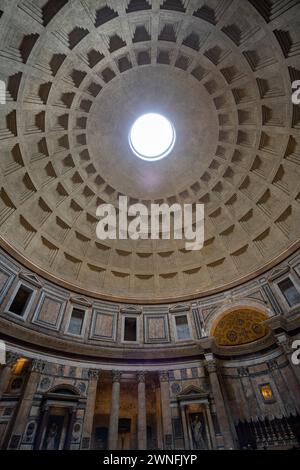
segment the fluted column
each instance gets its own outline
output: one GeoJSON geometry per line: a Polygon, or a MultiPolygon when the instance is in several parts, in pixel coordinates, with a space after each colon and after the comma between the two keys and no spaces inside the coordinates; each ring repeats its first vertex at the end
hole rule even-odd
{"type": "Polygon", "coordinates": [[[6,355],[6,362],[1,369],[0,374],[0,401],[8,386],[12,373],[12,369],[19,357],[17,354],[8,352],[6,355]]]}
{"type": "Polygon", "coordinates": [[[170,403],[169,382],[168,375],[167,371],[162,371],[159,376],[160,380],[161,396],[161,409],[162,413],[163,435],[164,449],[173,449],[173,436],[172,427],[171,410],[170,403]]]}
{"type": "Polygon", "coordinates": [[[91,446],[91,441],[93,425],[94,416],[96,399],[97,391],[98,380],[100,375],[100,370],[93,369],[89,369],[88,374],[89,379],[88,392],[86,407],[83,425],[82,441],[81,446],[82,449],[89,449],[91,446]]]}
{"type": "Polygon", "coordinates": [[[255,394],[250,376],[249,369],[246,367],[240,367],[236,370],[240,379],[243,392],[245,399],[241,404],[243,411],[244,415],[247,417],[248,421],[255,418],[257,414],[257,404],[255,394]]]}
{"type": "Polygon", "coordinates": [[[186,416],[186,409],[185,405],[181,404],[180,405],[180,409],[182,426],[184,439],[185,450],[190,450],[190,444],[188,432],[186,416]]]}
{"type": "MultiPolygon", "coordinates": [[[[290,376],[286,377],[286,374],[282,375],[281,369],[276,359],[271,359],[273,360],[267,362],[268,368],[273,378],[275,385],[278,390],[282,404],[281,406],[284,411],[286,416],[293,413],[297,410],[297,397],[294,397],[293,391],[291,391],[286,381],[290,376]]],[[[300,389],[298,395],[298,403],[300,399],[300,389]]],[[[289,374],[294,374],[291,370],[289,374]]]]}
{"type": "Polygon", "coordinates": [[[23,395],[17,412],[13,429],[10,440],[9,448],[14,449],[18,449],[22,442],[22,437],[26,427],[27,423],[28,416],[32,405],[34,396],[36,392],[41,373],[42,373],[45,367],[46,363],[40,360],[35,360],[31,362],[31,367],[23,395]]]}
{"type": "Polygon", "coordinates": [[[231,432],[231,427],[230,423],[225,406],[224,400],[219,380],[217,373],[217,362],[214,358],[212,354],[205,355],[206,361],[206,367],[209,374],[209,378],[211,387],[212,395],[213,393],[220,428],[223,436],[224,441],[224,445],[226,449],[234,449],[234,443],[231,432]]]}
{"type": "Polygon", "coordinates": [[[275,334],[276,339],[277,343],[288,360],[292,371],[294,380],[292,385],[295,390],[295,392],[299,394],[300,390],[300,369],[299,365],[294,364],[292,360],[292,355],[295,350],[292,348],[292,344],[293,340],[285,333],[281,333],[279,334],[275,334]]]}
{"type": "Polygon", "coordinates": [[[68,409],[69,416],[68,427],[66,435],[66,439],[64,449],[66,450],[70,450],[71,448],[72,439],[72,435],[75,419],[76,421],[76,406],[75,406],[68,409]]]}
{"type": "Polygon", "coordinates": [[[161,393],[160,386],[157,386],[155,393],[156,403],[156,417],[157,437],[157,448],[159,449],[163,449],[163,440],[162,423],[161,402],[161,393]]]}
{"type": "Polygon", "coordinates": [[[49,416],[49,411],[50,407],[48,403],[46,401],[43,406],[41,413],[39,426],[37,430],[36,437],[34,445],[34,449],[37,450],[41,450],[43,444],[42,440],[44,436],[44,432],[46,429],[47,424],[49,416]]]}
{"type": "Polygon", "coordinates": [[[289,362],[290,366],[291,374],[289,375],[293,375],[292,381],[298,383],[293,385],[299,395],[300,379],[300,369],[299,365],[293,363],[292,357],[295,350],[292,346],[294,339],[289,336],[287,332],[289,328],[287,319],[282,315],[276,315],[271,318],[265,322],[272,331],[276,340],[277,344],[289,362]]]}
{"type": "Polygon", "coordinates": [[[146,397],[145,378],[145,374],[144,370],[137,373],[138,387],[138,449],[143,450],[147,449],[147,432],[146,411],[146,397]]]}
{"type": "Polygon", "coordinates": [[[108,444],[109,450],[117,450],[118,438],[119,414],[120,389],[120,385],[121,373],[118,371],[113,371],[112,376],[113,383],[112,388],[111,412],[110,415],[109,427],[108,444]]]}
{"type": "Polygon", "coordinates": [[[211,414],[210,407],[208,403],[205,404],[205,406],[207,419],[209,430],[211,440],[212,448],[213,449],[217,449],[217,444],[216,439],[215,432],[214,428],[211,414]]]}

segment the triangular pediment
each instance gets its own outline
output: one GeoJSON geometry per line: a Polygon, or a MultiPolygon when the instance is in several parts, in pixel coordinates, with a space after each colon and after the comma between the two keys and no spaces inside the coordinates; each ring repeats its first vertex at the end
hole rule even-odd
{"type": "Polygon", "coordinates": [[[177,398],[187,398],[193,396],[193,397],[200,396],[208,395],[208,392],[206,392],[202,389],[194,385],[190,385],[182,390],[177,396],[177,398]]]}
{"type": "Polygon", "coordinates": [[[268,277],[268,280],[271,281],[289,272],[290,268],[289,266],[284,266],[286,267],[278,268],[273,270],[268,277]]]}
{"type": "Polygon", "coordinates": [[[19,274],[19,277],[29,283],[37,287],[41,288],[43,285],[39,278],[34,274],[21,271],[19,274]]]}
{"type": "Polygon", "coordinates": [[[172,305],[169,309],[169,312],[172,313],[176,313],[188,311],[190,310],[190,305],[186,304],[181,304],[173,306],[172,305]]]}
{"type": "Polygon", "coordinates": [[[92,305],[91,301],[82,296],[72,296],[70,299],[71,302],[77,304],[84,306],[89,307],[92,305]]]}
{"type": "Polygon", "coordinates": [[[120,312],[123,314],[141,314],[142,312],[142,308],[133,306],[125,306],[120,308],[120,312]]]}

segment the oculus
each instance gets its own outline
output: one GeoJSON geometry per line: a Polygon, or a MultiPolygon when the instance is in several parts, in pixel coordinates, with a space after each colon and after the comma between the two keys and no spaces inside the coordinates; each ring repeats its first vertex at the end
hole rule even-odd
{"type": "Polygon", "coordinates": [[[132,152],[138,157],[144,160],[152,162],[160,160],[169,155],[174,147],[176,139],[176,133],[173,125],[167,118],[159,114],[153,113],[149,113],[141,116],[135,121],[130,130],[129,135],[129,142],[132,152]]]}

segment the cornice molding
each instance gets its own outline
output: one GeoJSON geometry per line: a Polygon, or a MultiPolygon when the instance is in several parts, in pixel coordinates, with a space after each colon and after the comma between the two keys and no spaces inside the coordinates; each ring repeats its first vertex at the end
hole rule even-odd
{"type": "Polygon", "coordinates": [[[300,240],[292,244],[288,249],[261,268],[233,282],[224,285],[219,288],[212,289],[200,292],[196,292],[191,295],[185,295],[172,297],[144,298],[144,299],[117,297],[104,294],[94,291],[89,291],[55,276],[48,271],[41,268],[28,259],[15,248],[0,236],[0,247],[24,266],[33,271],[37,274],[59,286],[79,294],[85,295],[89,297],[126,304],[130,304],[134,303],[138,305],[143,305],[147,304],[151,305],[164,304],[177,301],[197,300],[217,294],[226,292],[229,289],[240,286],[253,279],[262,275],[283,261],[289,256],[295,253],[300,247],[300,240]]]}

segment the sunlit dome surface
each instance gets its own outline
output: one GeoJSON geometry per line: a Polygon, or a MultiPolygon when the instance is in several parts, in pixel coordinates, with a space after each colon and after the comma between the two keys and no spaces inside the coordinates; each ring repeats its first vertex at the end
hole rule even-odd
{"type": "Polygon", "coordinates": [[[138,118],[133,125],[130,131],[129,140],[131,148],[135,155],[142,159],[149,161],[157,161],[169,155],[175,144],[176,136],[174,127],[169,120],[160,114],[148,113],[138,118]]]}
{"type": "Polygon", "coordinates": [[[224,292],[233,286],[237,287],[277,264],[300,245],[300,124],[299,107],[291,100],[291,85],[299,76],[299,2],[276,0],[233,2],[229,0],[194,1],[176,0],[125,0],[106,2],[91,0],[80,2],[47,0],[39,1],[0,1],[0,80],[6,84],[6,104],[0,104],[0,245],[28,268],[63,287],[84,295],[131,303],[166,303],[224,292]],[[202,250],[186,251],[184,239],[138,239],[98,240],[96,231],[98,206],[104,203],[112,204],[118,214],[119,195],[128,196],[129,206],[139,202],[150,208],[152,204],[205,204],[205,241],[202,250]],[[138,118],[154,113],[161,115],[159,122],[159,139],[148,131],[139,137],[132,128],[138,118]],[[161,117],[168,119],[169,140],[163,140],[161,117]],[[154,161],[169,152],[165,159],[154,161]]]}

